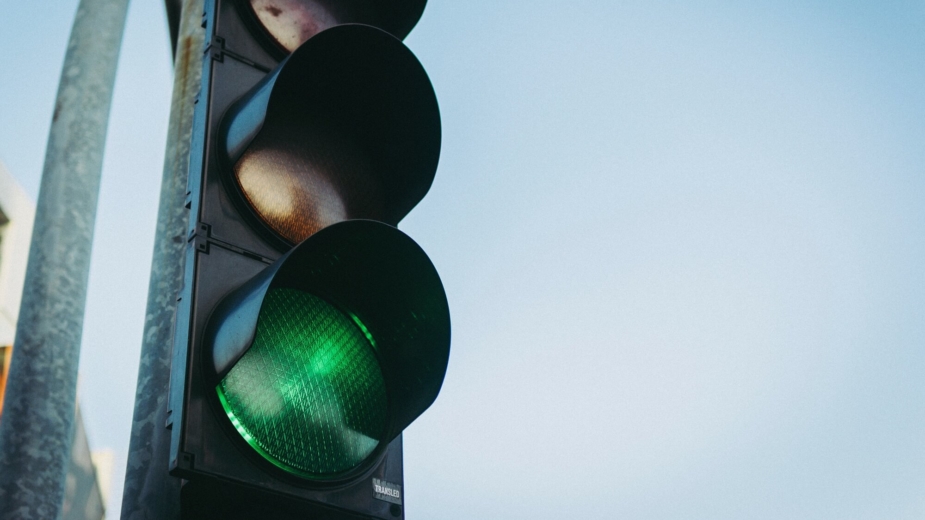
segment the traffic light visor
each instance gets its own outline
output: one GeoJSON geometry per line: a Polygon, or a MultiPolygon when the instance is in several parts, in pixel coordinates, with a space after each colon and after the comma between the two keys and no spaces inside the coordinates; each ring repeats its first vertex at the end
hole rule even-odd
{"type": "Polygon", "coordinates": [[[326,226],[346,219],[372,219],[395,225],[423,198],[432,184],[438,162],[441,137],[439,111],[431,83],[417,59],[399,40],[379,29],[363,25],[340,25],[319,33],[307,41],[230,108],[223,119],[219,141],[223,148],[228,187],[261,225],[288,248],[326,226]]]}
{"type": "Polygon", "coordinates": [[[445,374],[449,350],[449,314],[442,286],[430,261],[417,245],[394,227],[371,221],[346,221],[320,231],[222,301],[210,319],[206,340],[211,346],[216,392],[221,409],[244,441],[267,461],[291,474],[314,480],[332,480],[357,472],[435,400],[445,374]]]}

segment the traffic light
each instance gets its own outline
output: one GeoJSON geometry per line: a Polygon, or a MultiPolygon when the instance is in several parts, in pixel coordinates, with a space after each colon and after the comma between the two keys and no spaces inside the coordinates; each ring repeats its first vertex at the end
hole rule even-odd
{"type": "Polygon", "coordinates": [[[394,226],[426,195],[435,175],[440,149],[440,118],[435,94],[423,67],[401,41],[421,17],[425,0],[207,0],[203,20],[207,44],[203,54],[202,88],[195,106],[189,182],[190,221],[184,283],[177,310],[167,425],[171,430],[171,474],[183,479],[182,507],[185,518],[404,518],[401,432],[435,401],[447,369],[450,339],[449,310],[440,278],[423,249],[394,226]]]}

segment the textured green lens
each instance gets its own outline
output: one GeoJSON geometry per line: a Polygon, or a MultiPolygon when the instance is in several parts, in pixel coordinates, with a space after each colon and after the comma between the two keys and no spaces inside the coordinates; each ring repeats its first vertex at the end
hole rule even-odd
{"type": "Polygon", "coordinates": [[[224,409],[239,433],[261,455],[282,469],[308,478],[323,478],[355,467],[370,455],[379,443],[385,428],[387,403],[384,380],[373,350],[373,338],[358,319],[350,317],[320,298],[297,290],[283,288],[267,291],[258,321],[254,343],[218,385],[217,390],[224,409]]]}

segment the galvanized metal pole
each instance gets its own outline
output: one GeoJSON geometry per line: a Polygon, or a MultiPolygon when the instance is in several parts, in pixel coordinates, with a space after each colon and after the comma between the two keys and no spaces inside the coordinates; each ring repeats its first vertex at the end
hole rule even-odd
{"type": "Polygon", "coordinates": [[[48,142],[11,365],[0,427],[0,519],[58,519],[63,505],[67,469],[74,425],[78,362],[87,289],[92,237],[95,220],[105,139],[118,58],[129,0],[81,0],[71,33],[62,73],[48,142]]]}
{"type": "Polygon", "coordinates": [[[199,92],[202,64],[204,31],[201,26],[204,0],[183,0],[176,49],[174,87],[149,289],[145,326],[136,394],[136,398],[122,506],[122,518],[128,520],[152,519],[165,520],[180,519],[180,480],[167,474],[170,437],[166,428],[169,376],[171,363],[172,323],[184,272],[186,233],[189,211],[186,207],[187,181],[195,95],[199,92]]]}

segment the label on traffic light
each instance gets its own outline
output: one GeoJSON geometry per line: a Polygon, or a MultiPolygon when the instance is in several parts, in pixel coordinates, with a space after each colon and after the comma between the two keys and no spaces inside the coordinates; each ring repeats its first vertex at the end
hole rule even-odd
{"type": "Polygon", "coordinates": [[[373,478],[372,480],[374,496],[377,499],[400,505],[402,504],[401,493],[401,485],[390,483],[383,480],[373,478]]]}

